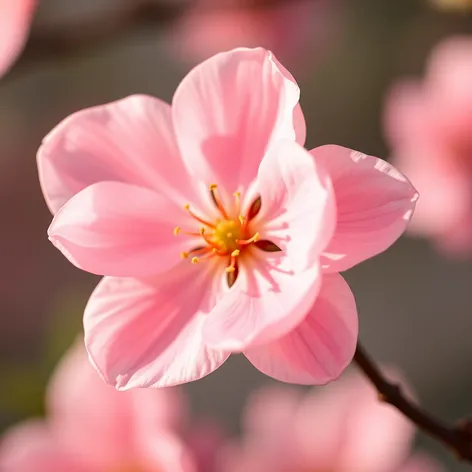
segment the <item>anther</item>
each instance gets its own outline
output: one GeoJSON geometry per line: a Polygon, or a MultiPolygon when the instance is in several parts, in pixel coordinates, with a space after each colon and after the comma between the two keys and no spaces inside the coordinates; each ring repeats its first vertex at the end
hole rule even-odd
{"type": "Polygon", "coordinates": [[[193,264],[197,264],[199,262],[199,258],[197,257],[192,257],[191,262],[193,264]]]}
{"type": "Polygon", "coordinates": [[[179,234],[181,230],[182,229],[178,226],[174,228],[173,232],[175,236],[179,234]]]}
{"type": "Polygon", "coordinates": [[[225,270],[226,272],[227,273],[231,273],[235,271],[235,267],[233,266],[228,266],[228,268],[227,266],[225,270]]]}
{"type": "Polygon", "coordinates": [[[232,257],[238,257],[240,254],[240,250],[236,250],[238,249],[234,250],[231,254],[232,257]]]}
{"type": "Polygon", "coordinates": [[[187,259],[189,257],[189,253],[185,252],[181,252],[181,254],[180,254],[182,259],[187,259]]]}

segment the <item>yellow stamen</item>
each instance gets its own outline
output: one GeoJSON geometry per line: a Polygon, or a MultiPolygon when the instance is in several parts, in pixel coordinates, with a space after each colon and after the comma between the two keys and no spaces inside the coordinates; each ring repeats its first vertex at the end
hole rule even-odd
{"type": "Polygon", "coordinates": [[[260,239],[260,233],[256,232],[251,238],[244,240],[237,240],[237,243],[240,245],[246,245],[256,242],[260,239]]]}
{"type": "Polygon", "coordinates": [[[200,217],[191,210],[189,204],[185,204],[184,207],[184,208],[190,215],[192,217],[201,223],[209,227],[214,228],[215,226],[210,222],[200,217]]]}
{"type": "Polygon", "coordinates": [[[231,259],[230,264],[225,270],[227,273],[231,273],[235,271],[236,264],[237,260],[237,258],[240,254],[240,250],[234,250],[231,254],[231,259]]]}
{"type": "Polygon", "coordinates": [[[216,184],[212,184],[208,187],[211,193],[215,203],[218,209],[222,215],[226,220],[229,220],[229,217],[225,209],[222,201],[219,194],[216,184]]]}
{"type": "Polygon", "coordinates": [[[174,228],[173,232],[175,236],[179,234],[181,230],[182,229],[178,226],[174,228]]]}
{"type": "Polygon", "coordinates": [[[197,257],[192,257],[191,262],[192,264],[196,264],[199,263],[199,258],[197,257]]]}
{"type": "Polygon", "coordinates": [[[183,251],[182,253],[181,251],[181,255],[180,253],[182,259],[187,259],[189,257],[189,253],[183,251]]]}

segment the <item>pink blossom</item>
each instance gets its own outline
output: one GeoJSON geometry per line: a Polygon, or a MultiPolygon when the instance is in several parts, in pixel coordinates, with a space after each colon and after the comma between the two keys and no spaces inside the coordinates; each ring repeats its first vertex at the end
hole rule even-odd
{"type": "Polygon", "coordinates": [[[28,36],[30,26],[37,0],[0,0],[0,76],[4,75],[11,66],[21,51],[28,36]]]}
{"type": "Polygon", "coordinates": [[[89,362],[82,342],[76,344],[61,362],[52,379],[47,394],[47,420],[30,420],[18,425],[7,432],[0,443],[0,472],[125,472],[156,472],[193,471],[193,461],[183,444],[174,431],[180,421],[180,400],[174,389],[152,390],[134,390],[130,392],[118,392],[99,379],[89,362]]]}
{"type": "Polygon", "coordinates": [[[386,132],[392,147],[394,162],[410,176],[422,196],[410,229],[416,234],[430,237],[440,250],[463,253],[472,251],[472,89],[472,38],[457,37],[445,40],[433,51],[429,60],[425,79],[421,82],[417,80],[406,80],[396,85],[388,97],[386,109],[386,132]]]}
{"type": "Polygon", "coordinates": [[[219,52],[242,46],[250,47],[263,46],[275,52],[280,59],[294,63],[302,62],[299,52],[303,50],[306,56],[308,46],[311,61],[315,60],[317,54],[325,47],[334,28],[333,19],[338,0],[298,1],[289,0],[269,7],[258,0],[198,0],[193,8],[186,12],[172,29],[170,36],[172,49],[179,57],[190,62],[203,60],[219,52]]]}
{"type": "Polygon", "coordinates": [[[222,450],[219,462],[221,472],[304,472],[308,471],[357,472],[440,472],[441,468],[431,459],[420,453],[411,455],[413,425],[392,407],[379,401],[375,391],[365,379],[352,374],[331,384],[320,392],[303,393],[292,388],[265,388],[256,393],[247,405],[243,420],[243,438],[222,450]]]}
{"type": "Polygon", "coordinates": [[[105,276],[91,296],[84,315],[85,341],[91,360],[104,379],[119,389],[168,386],[198,379],[217,369],[232,352],[243,352],[259,370],[282,381],[308,384],[328,382],[339,375],[352,359],[357,339],[358,323],[354,297],[339,273],[389,247],[404,230],[414,206],[416,192],[403,176],[383,161],[337,146],[324,146],[308,152],[303,147],[306,132],[296,81],[268,50],[242,48],[214,56],[191,71],[177,89],[171,106],[150,96],[132,96],[116,102],[75,113],[63,121],[45,138],[38,155],[41,184],[49,207],[56,214],[48,232],[50,239],[76,267],[105,276]]]}

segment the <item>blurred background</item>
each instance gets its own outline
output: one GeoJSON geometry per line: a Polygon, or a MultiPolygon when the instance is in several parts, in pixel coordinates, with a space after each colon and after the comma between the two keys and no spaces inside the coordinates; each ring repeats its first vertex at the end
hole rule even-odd
{"type": "MultiPolygon", "coordinates": [[[[48,241],[46,231],[51,219],[39,187],[35,155],[43,137],[62,119],[78,109],[114,100],[135,93],[147,93],[170,101],[177,84],[192,66],[217,51],[240,45],[270,47],[296,78],[302,91],[301,101],[308,129],[307,148],[332,142],[387,159],[391,152],[384,139],[382,120],[386,92],[398,77],[423,74],[425,61],[432,47],[445,37],[456,33],[472,33],[472,13],[441,11],[426,0],[287,0],[278,13],[260,12],[254,21],[239,5],[235,7],[240,19],[228,21],[212,11],[212,3],[207,0],[205,6],[151,27],[133,28],[110,41],[98,40],[76,54],[43,60],[39,54],[22,58],[0,82],[0,202],[3,218],[0,234],[2,273],[0,292],[0,431],[24,417],[42,413],[44,388],[55,364],[80,330],[83,308],[98,278],[75,269],[48,241]]],[[[377,360],[402,368],[424,406],[449,421],[472,414],[472,263],[466,256],[451,258],[437,253],[427,241],[404,237],[387,252],[345,273],[356,297],[360,314],[361,340],[377,360]]],[[[195,411],[217,418],[233,431],[238,431],[240,412],[247,396],[259,385],[271,382],[240,356],[233,356],[224,366],[205,379],[186,386],[195,411]]],[[[40,0],[32,27],[32,38],[59,24],[83,24],[89,17],[94,24],[108,24],[131,3],[123,0],[40,0]]],[[[463,470],[442,447],[420,435],[419,441],[452,470],[463,470]]],[[[213,4],[218,10],[223,2],[213,4]]]]}

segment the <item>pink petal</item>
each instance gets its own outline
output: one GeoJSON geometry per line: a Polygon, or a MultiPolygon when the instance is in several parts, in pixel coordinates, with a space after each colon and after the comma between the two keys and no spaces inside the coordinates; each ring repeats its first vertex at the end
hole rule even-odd
{"type": "Polygon", "coordinates": [[[457,127],[459,122],[463,122],[462,132],[467,133],[470,129],[470,121],[472,117],[472,96],[470,92],[470,85],[472,78],[472,64],[470,59],[472,52],[472,41],[470,37],[465,35],[456,35],[445,39],[436,46],[428,61],[428,71],[425,86],[430,95],[430,100],[435,107],[434,111],[437,116],[445,119],[445,126],[453,124],[452,128],[457,127]]]}
{"type": "Polygon", "coordinates": [[[208,348],[202,341],[202,325],[215,302],[214,298],[218,291],[215,287],[211,287],[212,268],[209,262],[206,267],[191,265],[186,261],[172,271],[154,280],[144,281],[129,279],[105,278],[94,291],[85,311],[84,320],[86,345],[93,362],[104,379],[121,390],[137,387],[159,387],[175,385],[199,379],[211,373],[225,361],[229,354],[208,348]]]}
{"type": "Polygon", "coordinates": [[[77,463],[75,459],[59,444],[49,428],[42,421],[36,420],[30,420],[11,429],[4,435],[0,444],[0,471],[8,472],[93,472],[93,470],[86,469],[82,463],[77,463]]]}
{"type": "Polygon", "coordinates": [[[3,76],[10,68],[23,48],[28,36],[30,27],[37,1],[35,0],[0,0],[0,76],[3,76]]]}
{"type": "MultiPolygon", "coordinates": [[[[356,464],[355,471],[370,472],[377,472],[381,470],[397,470],[405,460],[410,452],[414,433],[414,428],[410,421],[394,408],[378,400],[378,395],[368,380],[359,376],[352,378],[343,385],[346,391],[344,407],[338,406],[346,411],[342,428],[344,440],[337,457],[337,470],[352,471],[352,464],[356,464]]],[[[404,381],[400,380],[398,374],[390,375],[391,379],[405,385],[404,381]]]]}
{"type": "Polygon", "coordinates": [[[222,184],[229,193],[248,185],[256,177],[258,167],[262,158],[271,144],[282,138],[295,139],[295,135],[304,140],[304,127],[301,111],[294,112],[298,106],[299,88],[288,72],[279,65],[272,53],[261,48],[253,49],[241,48],[218,54],[193,69],[181,83],[173,98],[173,117],[179,145],[184,160],[194,176],[207,184],[222,184]]]}
{"type": "Polygon", "coordinates": [[[323,166],[318,165],[308,152],[295,142],[281,140],[264,158],[259,168],[256,186],[261,198],[262,204],[260,213],[253,222],[261,234],[261,239],[270,240],[279,246],[290,260],[295,270],[303,270],[317,263],[321,252],[332,238],[336,222],[336,206],[330,178],[323,166]]]}
{"type": "Polygon", "coordinates": [[[298,441],[294,434],[296,425],[294,421],[302,399],[302,392],[291,388],[278,387],[268,387],[260,389],[251,395],[245,407],[243,421],[245,455],[255,453],[266,463],[266,467],[277,464],[281,465],[285,471],[293,468],[298,457],[298,441]],[[283,451],[283,457],[279,452],[283,451]]]}
{"type": "Polygon", "coordinates": [[[196,472],[196,468],[194,463],[194,459],[190,451],[178,436],[168,431],[159,431],[158,434],[141,436],[139,444],[139,454],[140,460],[136,470],[144,472],[196,472]]]}
{"type": "Polygon", "coordinates": [[[420,83],[413,80],[403,80],[392,87],[387,96],[384,119],[387,137],[395,147],[405,144],[409,145],[409,141],[411,141],[411,136],[415,136],[415,142],[426,142],[431,141],[431,132],[432,118],[428,100],[420,83]]]}
{"type": "Polygon", "coordinates": [[[155,98],[142,95],[135,95],[104,105],[80,111],[68,117],[46,136],[38,152],[38,163],[41,185],[49,207],[54,214],[68,200],[87,186],[99,181],[118,181],[156,189],[170,198],[177,200],[191,188],[191,181],[181,162],[176,144],[169,105],[155,98]]]}
{"type": "Polygon", "coordinates": [[[407,178],[386,162],[372,156],[368,156],[339,146],[329,145],[313,149],[311,152],[317,162],[329,171],[332,181],[337,204],[337,225],[333,238],[325,250],[322,261],[323,267],[330,271],[344,271],[359,263],[384,251],[399,238],[404,231],[413,213],[418,194],[407,178]]]}
{"type": "Polygon", "coordinates": [[[271,341],[287,333],[300,323],[313,303],[318,293],[320,282],[319,265],[304,271],[294,271],[288,258],[279,253],[264,253],[256,249],[260,254],[253,256],[258,258],[252,267],[241,266],[237,280],[231,289],[217,304],[208,316],[204,325],[204,340],[213,348],[239,352],[246,348],[271,341]]]}
{"type": "Polygon", "coordinates": [[[323,278],[320,293],[304,321],[295,328],[292,332],[272,343],[244,351],[245,355],[255,367],[265,374],[285,382],[303,384],[324,384],[337,378],[349,364],[354,354],[358,335],[358,323],[357,312],[354,297],[348,285],[339,274],[325,274],[323,278]]]}
{"type": "Polygon", "coordinates": [[[63,359],[56,370],[49,385],[47,399],[50,426],[58,433],[60,443],[70,450],[93,470],[111,470],[116,463],[133,463],[140,453],[136,448],[141,437],[154,437],[170,427],[174,427],[177,406],[174,389],[161,389],[157,390],[139,389],[128,392],[120,392],[103,382],[91,365],[82,339],[78,339],[63,359]]]}
{"type": "Polygon", "coordinates": [[[166,271],[181,261],[180,253],[192,246],[188,238],[174,235],[174,227],[189,217],[168,200],[152,190],[118,182],[98,182],[84,189],[65,204],[56,215],[48,231],[49,237],[53,244],[78,268],[100,275],[125,276],[145,276],[166,271]]]}

